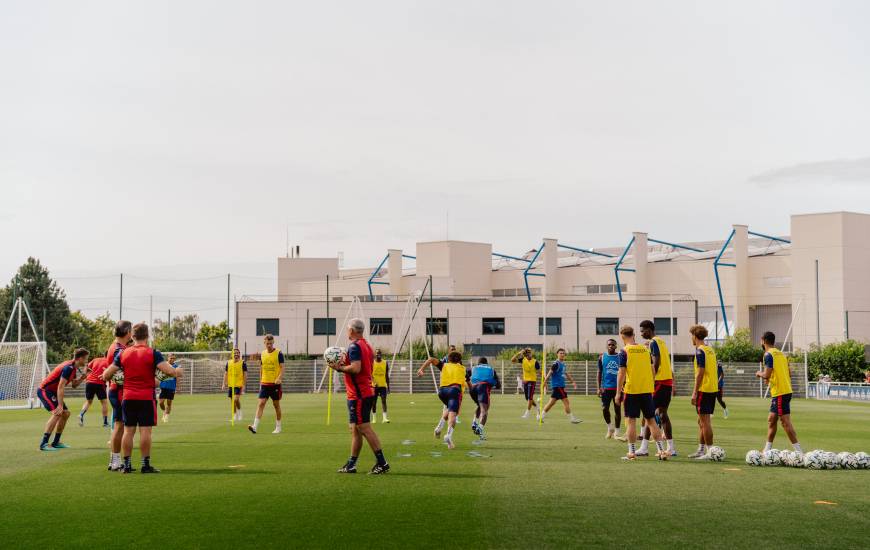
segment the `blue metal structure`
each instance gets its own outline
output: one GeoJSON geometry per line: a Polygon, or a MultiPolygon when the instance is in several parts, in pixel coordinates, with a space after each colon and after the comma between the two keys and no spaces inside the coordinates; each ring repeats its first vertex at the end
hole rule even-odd
{"type": "Polygon", "coordinates": [[[528,276],[536,276],[543,277],[546,275],[542,273],[530,273],[530,271],[533,267],[535,262],[544,248],[545,244],[543,243],[536,252],[532,259],[529,262],[529,264],[523,273],[525,288],[526,288],[527,296],[528,301],[531,301],[531,295],[530,288],[528,282],[528,276]]]}
{"type": "Polygon", "coordinates": [[[492,256],[507,259],[530,263],[530,260],[503,254],[492,252],[491,254],[492,256]]]}
{"type": "MultiPolygon", "coordinates": [[[[368,280],[368,287],[370,299],[373,300],[374,296],[373,297],[372,285],[387,285],[390,283],[383,281],[376,281],[374,280],[378,275],[380,271],[388,260],[389,258],[389,252],[376,268],[371,275],[368,280]]],[[[402,254],[402,258],[417,260],[415,256],[402,254]]]]}
{"type": "Polygon", "coordinates": [[[587,249],[570,246],[562,244],[557,244],[557,247],[575,251],[609,258],[615,257],[609,254],[587,249]]]}
{"type": "MultiPolygon", "coordinates": [[[[615,277],[619,301],[623,301],[622,293],[619,276],[619,272],[634,272],[637,270],[630,268],[625,268],[621,267],[626,255],[635,242],[635,238],[634,235],[623,252],[614,268],[615,277]]],[[[667,246],[676,249],[681,249],[696,252],[705,252],[705,250],[700,249],[680,244],[649,238],[646,241],[667,246]]]]}

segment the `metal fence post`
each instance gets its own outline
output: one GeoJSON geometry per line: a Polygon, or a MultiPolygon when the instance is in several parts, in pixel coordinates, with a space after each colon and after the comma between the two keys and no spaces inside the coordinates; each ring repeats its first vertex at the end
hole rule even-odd
{"type": "Polygon", "coordinates": [[[505,376],[505,372],[504,359],[502,359],[501,362],[501,394],[504,395],[506,381],[505,376]]]}
{"type": "Polygon", "coordinates": [[[586,360],[585,361],[585,395],[589,396],[589,388],[588,371],[589,363],[588,359],[586,360]]]}
{"type": "Polygon", "coordinates": [[[409,394],[413,394],[413,369],[409,369],[409,394]]]}
{"type": "Polygon", "coordinates": [[[317,360],[315,357],[313,364],[313,370],[312,389],[312,393],[316,393],[317,387],[317,360]]]}
{"type": "Polygon", "coordinates": [[[192,360],[191,362],[191,366],[190,391],[190,395],[193,395],[194,377],[194,372],[195,364],[192,360]]]}

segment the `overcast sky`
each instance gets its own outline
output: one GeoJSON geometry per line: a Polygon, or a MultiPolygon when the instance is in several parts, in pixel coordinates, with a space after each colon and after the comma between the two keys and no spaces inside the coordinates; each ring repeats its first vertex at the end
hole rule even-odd
{"type": "MultiPolygon", "coordinates": [[[[161,265],[203,264],[217,275],[248,263],[257,275],[272,276],[275,257],[284,253],[286,230],[307,256],[344,254],[346,267],[375,265],[390,246],[412,250],[416,241],[450,238],[491,242],[500,253],[519,254],[538,245],[543,235],[581,246],[623,245],[635,229],[664,240],[686,241],[725,238],[732,223],[746,223],[765,233],[788,234],[788,214],[841,209],[870,211],[870,2],[525,1],[423,2],[219,2],[212,0],[161,2],[3,2],[0,6],[0,278],[5,282],[28,255],[37,256],[57,274],[143,273],[161,265]]],[[[69,291],[81,300],[96,290],[69,291]]]]}

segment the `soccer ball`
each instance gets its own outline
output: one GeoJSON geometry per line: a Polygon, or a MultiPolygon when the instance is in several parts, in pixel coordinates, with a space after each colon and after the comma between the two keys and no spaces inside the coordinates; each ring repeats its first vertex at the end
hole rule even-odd
{"type": "Polygon", "coordinates": [[[763,462],[762,455],[760,451],[756,450],[751,450],[746,453],[745,461],[748,465],[753,466],[762,466],[763,462]]]}
{"type": "Polygon", "coordinates": [[[815,450],[808,453],[804,454],[803,458],[804,466],[809,469],[816,470],[823,469],[824,465],[820,451],[815,450]]]}
{"type": "Polygon", "coordinates": [[[858,461],[853,453],[846,452],[842,452],[837,455],[838,462],[839,468],[853,470],[858,468],[858,461]]]}
{"type": "Polygon", "coordinates": [[[866,469],[870,468],[870,455],[864,452],[859,452],[854,454],[856,461],[858,469],[866,469]]]}
{"type": "Polygon", "coordinates": [[[783,466],[792,467],[794,464],[795,457],[793,451],[783,450],[780,455],[781,462],[783,466]]]}
{"type": "Polygon", "coordinates": [[[836,453],[826,451],[822,453],[822,459],[824,464],[824,468],[830,470],[838,468],[838,457],[836,453]]]}
{"type": "Polygon", "coordinates": [[[158,370],[155,375],[156,381],[160,382],[164,381],[172,377],[162,371],[158,370]]]}
{"type": "Polygon", "coordinates": [[[343,354],[345,353],[343,349],[339,347],[334,346],[326,349],[323,356],[328,365],[333,366],[340,364],[343,354]]]}
{"type": "Polygon", "coordinates": [[[776,449],[770,449],[772,450],[766,451],[762,454],[763,464],[766,466],[779,466],[782,462],[781,460],[780,451],[776,449]]]}
{"type": "Polygon", "coordinates": [[[804,467],[803,454],[797,451],[793,451],[789,454],[791,454],[792,463],[789,465],[796,468],[800,468],[804,467]]]}
{"type": "Polygon", "coordinates": [[[111,378],[111,381],[116,384],[123,385],[124,381],[124,374],[123,370],[119,369],[111,378]]]}
{"type": "Polygon", "coordinates": [[[720,462],[724,460],[726,456],[725,450],[718,446],[714,446],[709,448],[708,453],[712,461],[720,462]]]}

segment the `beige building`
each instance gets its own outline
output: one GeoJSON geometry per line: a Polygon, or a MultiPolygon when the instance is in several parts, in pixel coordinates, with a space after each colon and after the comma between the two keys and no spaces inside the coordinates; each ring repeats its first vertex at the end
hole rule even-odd
{"type": "Polygon", "coordinates": [[[622,324],[636,325],[643,319],[655,320],[659,333],[672,340],[675,354],[692,352],[686,328],[697,322],[707,325],[713,339],[721,339],[738,328],[748,327],[756,340],[764,330],[773,330],[781,342],[789,335],[787,347],[804,348],[817,341],[824,343],[850,337],[864,341],[870,339],[870,243],[870,215],[839,212],[792,216],[790,236],[767,235],[742,224],[724,228],[722,241],[669,243],[642,232],[633,233],[624,247],[584,249],[548,237],[532,250],[516,256],[504,255],[486,243],[451,241],[418,243],[414,252],[389,249],[382,262],[365,269],[340,269],[338,258],[278,258],[278,296],[269,300],[243,298],[236,304],[238,346],[251,352],[259,348],[263,332],[275,333],[281,346],[291,353],[317,353],[344,336],[334,334],[348,315],[362,315],[371,327],[373,344],[391,350],[406,339],[418,340],[431,330],[437,343],[454,343],[488,355],[505,346],[544,344],[544,317],[547,321],[547,345],[599,352],[622,324]],[[418,309],[408,304],[421,299],[418,309]],[[671,323],[676,334],[669,335],[671,323]]]}

